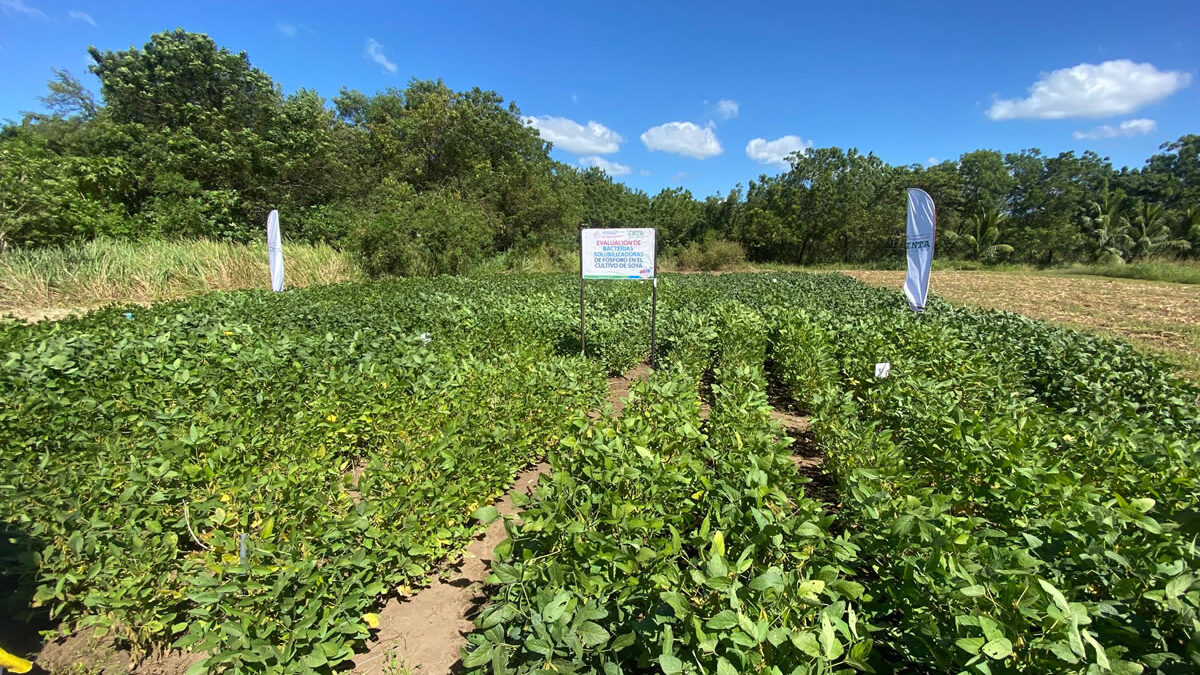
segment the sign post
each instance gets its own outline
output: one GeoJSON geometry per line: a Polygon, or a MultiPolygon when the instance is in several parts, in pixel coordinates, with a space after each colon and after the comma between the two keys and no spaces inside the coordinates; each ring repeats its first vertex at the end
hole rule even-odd
{"type": "Polygon", "coordinates": [[[585,309],[584,286],[584,275],[583,271],[584,265],[584,228],[580,229],[580,266],[581,270],[580,283],[580,326],[581,356],[586,356],[585,333],[585,309]]]}
{"type": "Polygon", "coordinates": [[[653,367],[656,356],[656,313],[657,291],[656,262],[656,232],[654,228],[581,228],[580,233],[580,326],[581,354],[585,349],[585,317],[584,282],[589,279],[652,280],[651,354],[650,359],[653,367]]]}

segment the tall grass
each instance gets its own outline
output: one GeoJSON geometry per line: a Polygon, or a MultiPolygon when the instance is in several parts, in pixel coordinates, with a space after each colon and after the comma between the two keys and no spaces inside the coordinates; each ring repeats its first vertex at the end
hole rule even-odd
{"type": "Polygon", "coordinates": [[[1194,262],[1166,262],[1160,261],[1113,265],[1100,265],[1067,270],[1069,273],[1111,277],[1171,282],[1189,284],[1200,284],[1200,263],[1194,262]]]}
{"type": "MultiPolygon", "coordinates": [[[[89,308],[112,302],[146,302],[183,297],[209,291],[269,287],[268,253],[265,243],[244,245],[207,240],[177,241],[126,241],[101,239],[57,248],[6,251],[0,255],[0,312],[29,313],[52,308],[89,308]]],[[[358,279],[363,275],[352,258],[328,246],[284,243],[286,287],[297,287],[358,279]]]]}

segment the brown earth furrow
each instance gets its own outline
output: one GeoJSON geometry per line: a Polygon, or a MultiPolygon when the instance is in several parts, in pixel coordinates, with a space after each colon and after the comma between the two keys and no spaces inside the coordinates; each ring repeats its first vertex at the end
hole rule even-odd
{"type": "MultiPolygon", "coordinates": [[[[461,560],[445,575],[435,578],[430,586],[407,598],[389,600],[379,614],[379,628],[367,650],[354,660],[354,673],[379,673],[404,668],[424,674],[453,672],[461,659],[460,650],[466,643],[466,638],[474,629],[473,619],[486,602],[485,584],[496,546],[506,538],[503,519],[497,519],[468,546],[461,560]]],[[[502,517],[518,514],[512,499],[513,493],[531,494],[542,475],[551,472],[550,464],[542,462],[518,475],[511,492],[494,503],[502,517]]]]}

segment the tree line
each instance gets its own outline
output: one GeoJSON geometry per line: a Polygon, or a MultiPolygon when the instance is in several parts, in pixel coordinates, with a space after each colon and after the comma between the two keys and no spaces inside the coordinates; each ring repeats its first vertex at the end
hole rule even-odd
{"type": "Polygon", "coordinates": [[[343,88],[330,102],[307,88],[288,95],[242,53],[232,53],[204,35],[178,30],[155,34],[143,47],[119,51],[89,50],[100,85],[101,103],[69,72],[57,71],[41,101],[46,109],[0,126],[0,248],[53,246],[90,238],[205,237],[239,242],[260,238],[268,210],[281,209],[288,239],[328,243],[359,253],[368,272],[379,274],[461,273],[495,254],[572,258],[579,226],[654,226],[665,251],[680,251],[736,243],[753,259],[805,263],[896,260],[903,254],[904,187],[922,187],[931,194],[938,208],[938,255],[995,263],[1128,262],[1152,256],[1195,257],[1200,251],[1200,136],[1190,134],[1164,146],[1140,168],[1118,170],[1096,153],[1045,155],[1035,149],[1006,154],[982,149],[933,166],[894,166],[855,149],[819,148],[791,156],[789,170],[702,200],[680,187],[650,195],[615,182],[598,168],[580,169],[550,158],[550,145],[522,122],[518,108],[490,90],[453,91],[441,81],[418,80],[373,94],[343,88]]]}

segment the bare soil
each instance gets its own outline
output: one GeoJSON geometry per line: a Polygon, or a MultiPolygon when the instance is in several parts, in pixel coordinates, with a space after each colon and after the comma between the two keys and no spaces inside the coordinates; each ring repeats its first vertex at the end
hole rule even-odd
{"type": "Polygon", "coordinates": [[[205,654],[175,650],[152,653],[135,664],[130,651],[117,645],[113,637],[93,638],[86,630],[60,640],[46,643],[33,660],[35,664],[34,672],[57,673],[86,673],[90,675],[114,675],[131,673],[135,675],[184,675],[191,665],[205,658],[205,654]]]}
{"type": "Polygon", "coordinates": [[[791,460],[801,474],[812,480],[809,491],[813,498],[823,501],[830,501],[834,493],[832,479],[824,472],[822,467],[824,458],[812,435],[808,418],[796,414],[785,409],[772,408],[772,418],[779,422],[785,434],[793,440],[791,460]]]}
{"type": "Polygon", "coordinates": [[[43,321],[57,321],[68,316],[85,314],[97,307],[44,307],[28,308],[20,307],[7,309],[0,313],[6,317],[10,316],[22,321],[32,323],[43,321]]]}
{"type": "Polygon", "coordinates": [[[768,398],[772,406],[771,415],[774,420],[779,423],[783,431],[792,441],[791,449],[793,453],[790,458],[799,473],[812,481],[806,487],[807,496],[823,503],[833,509],[837,509],[836,486],[832,478],[823,468],[824,455],[818,446],[812,432],[808,416],[801,414],[799,405],[784,386],[772,376],[768,367],[768,398]]]}

